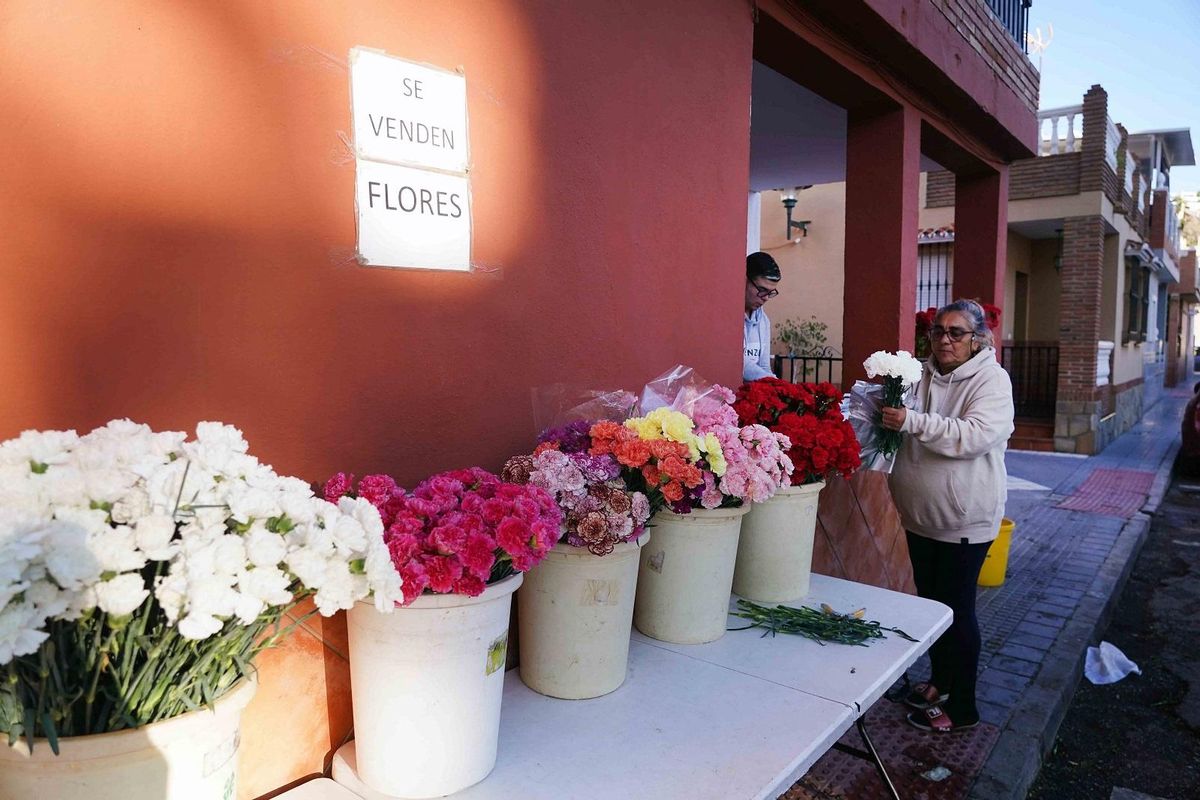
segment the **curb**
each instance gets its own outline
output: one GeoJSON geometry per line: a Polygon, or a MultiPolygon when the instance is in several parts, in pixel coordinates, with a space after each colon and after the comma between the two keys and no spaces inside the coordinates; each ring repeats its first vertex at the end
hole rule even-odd
{"type": "MultiPolygon", "coordinates": [[[[1023,800],[1036,778],[1043,760],[1053,748],[1057,734],[1081,679],[1086,648],[1107,628],[1118,599],[1132,572],[1134,563],[1148,536],[1151,518],[1139,512],[1123,526],[1115,545],[1048,653],[1039,671],[1016,705],[968,796],[972,800],[1023,800]]],[[[1170,472],[1167,468],[1165,483],[1169,486],[1170,472]]],[[[1155,509],[1164,493],[1159,491],[1155,509]]]]}

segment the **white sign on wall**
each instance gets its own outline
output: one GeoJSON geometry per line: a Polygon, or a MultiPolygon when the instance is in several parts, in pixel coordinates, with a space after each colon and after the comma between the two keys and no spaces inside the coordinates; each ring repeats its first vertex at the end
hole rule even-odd
{"type": "Polygon", "coordinates": [[[468,181],[466,177],[359,159],[356,169],[356,200],[358,211],[358,251],[361,263],[372,266],[407,266],[459,270],[470,269],[470,214],[468,181]]]}
{"type": "Polygon", "coordinates": [[[359,261],[365,265],[465,270],[470,268],[471,223],[467,172],[469,160],[465,78],[461,75],[361,48],[350,51],[352,112],[356,163],[356,193],[359,261]]]}

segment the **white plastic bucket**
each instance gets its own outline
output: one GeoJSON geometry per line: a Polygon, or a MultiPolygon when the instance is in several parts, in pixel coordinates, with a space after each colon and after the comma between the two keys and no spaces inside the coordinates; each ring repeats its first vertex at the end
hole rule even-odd
{"type": "Polygon", "coordinates": [[[518,595],[520,674],[525,684],[541,694],[564,699],[587,699],[607,694],[619,688],[626,678],[630,636],[639,561],[639,549],[650,537],[646,533],[636,542],[617,544],[613,552],[600,557],[583,548],[560,543],[527,575],[518,595]]]}
{"type": "Polygon", "coordinates": [[[653,517],[650,543],[642,549],[633,622],[638,630],[650,637],[666,642],[692,644],[714,641],[724,635],[742,518],[749,508],[707,509],[697,509],[684,516],[664,510],[653,517]]]}
{"type": "Polygon", "coordinates": [[[512,593],[521,585],[523,575],[517,574],[490,586],[477,598],[453,594],[426,594],[389,614],[380,613],[370,603],[358,602],[347,614],[358,777],[372,790],[401,798],[432,798],[451,794],[481,781],[495,766],[512,593]]]}
{"type": "Polygon", "coordinates": [[[786,487],[764,503],[755,503],[743,521],[733,584],[733,593],[755,602],[783,602],[805,597],[809,590],[819,494],[826,484],[820,483],[786,487]]]}
{"type": "Polygon", "coordinates": [[[205,708],[136,729],[59,739],[60,753],[56,757],[45,739],[36,740],[31,753],[24,739],[11,746],[0,747],[0,798],[39,800],[231,800],[236,797],[238,751],[241,713],[255,693],[256,683],[244,679],[218,700],[212,709],[205,708]]]}

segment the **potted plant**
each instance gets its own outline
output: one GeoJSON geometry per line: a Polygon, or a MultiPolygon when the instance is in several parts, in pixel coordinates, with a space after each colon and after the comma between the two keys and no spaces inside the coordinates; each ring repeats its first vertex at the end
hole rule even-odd
{"type": "Polygon", "coordinates": [[[301,598],[313,597],[317,612],[328,616],[370,595],[385,610],[400,596],[400,579],[383,546],[380,516],[368,502],[346,499],[336,505],[314,497],[305,481],[279,475],[247,453],[247,445],[238,429],[212,422],[199,423],[193,441],[181,433],[154,433],[149,427],[118,419],[81,437],[70,431],[30,431],[0,445],[0,661],[7,678],[0,686],[0,721],[9,743],[0,752],[0,796],[121,800],[234,796],[239,717],[254,691],[252,658],[289,632],[280,625],[285,611],[301,598]]]}
{"type": "Polygon", "coordinates": [[[619,425],[607,422],[592,428],[595,453],[613,452],[625,469],[627,483],[647,493],[653,507],[662,509],[653,517],[650,543],[642,549],[634,614],[634,625],[643,633],[659,640],[681,643],[703,643],[723,636],[741,521],[751,502],[764,502],[787,481],[793,467],[785,452],[790,443],[760,425],[740,426],[730,404],[734,393],[715,385],[706,397],[693,404],[693,416],[663,406],[619,425]]]}
{"type": "Polygon", "coordinates": [[[528,573],[517,597],[521,679],[532,689],[555,698],[574,699],[597,697],[617,689],[625,680],[640,546],[649,538],[644,533],[651,503],[643,492],[629,489],[621,478],[622,466],[614,452],[592,453],[595,446],[591,433],[597,422],[577,421],[542,433],[534,454],[511,457],[500,474],[504,480],[541,487],[553,495],[564,515],[562,536],[539,565],[528,573]]]}
{"type": "Polygon", "coordinates": [[[768,501],[754,505],[743,522],[733,586],[733,592],[755,602],[779,602],[799,599],[808,593],[819,494],[828,479],[838,475],[848,477],[860,466],[858,442],[850,425],[844,421],[839,408],[842,393],[830,383],[791,383],[771,377],[741,385],[734,406],[741,424],[758,424],[787,437],[791,445],[787,452],[794,466],[789,486],[780,490],[768,501]]]}
{"type": "Polygon", "coordinates": [[[485,779],[495,765],[512,593],[521,585],[523,574],[543,559],[558,540],[562,515],[552,495],[538,486],[511,484],[484,470],[473,467],[434,475],[406,494],[388,475],[371,475],[354,484],[353,477],[339,472],[324,485],[326,498],[344,498],[353,493],[378,509],[385,527],[383,540],[403,581],[403,605],[390,615],[367,603],[357,603],[347,615],[355,734],[353,761],[359,778],[370,789],[392,797],[427,798],[451,794],[485,779]]]}

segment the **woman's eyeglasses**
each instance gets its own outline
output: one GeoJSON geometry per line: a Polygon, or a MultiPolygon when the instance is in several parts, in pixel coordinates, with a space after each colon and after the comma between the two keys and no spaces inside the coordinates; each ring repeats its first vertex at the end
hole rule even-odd
{"type": "Polygon", "coordinates": [[[972,331],[955,327],[947,328],[940,326],[934,326],[929,331],[928,336],[931,341],[937,341],[944,337],[948,337],[953,342],[959,342],[972,333],[972,331]]]}
{"type": "Polygon", "coordinates": [[[764,300],[772,298],[778,295],[779,293],[777,289],[768,288],[760,286],[757,284],[752,284],[754,287],[759,298],[764,300]]]}

